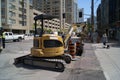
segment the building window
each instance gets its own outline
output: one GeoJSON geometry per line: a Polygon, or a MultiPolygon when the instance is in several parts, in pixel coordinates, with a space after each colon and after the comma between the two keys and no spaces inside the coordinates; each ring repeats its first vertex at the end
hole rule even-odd
{"type": "Polygon", "coordinates": [[[16,16],[15,12],[9,11],[9,16],[11,17],[16,16]]]}
{"type": "Polygon", "coordinates": [[[27,22],[25,21],[19,21],[19,24],[26,26],[27,24],[27,22]]]}
{"type": "Polygon", "coordinates": [[[24,8],[19,8],[19,12],[20,10],[22,12],[23,10],[25,14],[26,13],[26,9],[24,8]]]}
{"type": "Polygon", "coordinates": [[[25,0],[24,1],[23,3],[21,0],[19,1],[19,5],[20,5],[24,7],[27,7],[27,4],[25,0]]]}
{"type": "Polygon", "coordinates": [[[9,9],[16,10],[16,9],[15,5],[14,5],[10,3],[9,5],[9,9]]]}
{"type": "Polygon", "coordinates": [[[19,17],[22,18],[26,19],[26,15],[19,14],[19,17]]]}
{"type": "Polygon", "coordinates": [[[61,2],[57,1],[54,1],[53,4],[59,4],[61,2]]]}
{"type": "Polygon", "coordinates": [[[33,1],[31,0],[29,0],[30,4],[33,4],[33,1]]]}
{"type": "Polygon", "coordinates": [[[9,24],[16,24],[16,20],[14,19],[9,19],[9,24]]]}
{"type": "Polygon", "coordinates": [[[1,14],[2,16],[5,15],[5,9],[3,7],[1,10],[1,14]]]}
{"type": "Polygon", "coordinates": [[[2,4],[4,2],[5,4],[5,0],[1,0],[2,4]]]}
{"type": "Polygon", "coordinates": [[[1,21],[3,23],[5,23],[5,18],[2,18],[1,21]]]}
{"type": "Polygon", "coordinates": [[[1,6],[3,8],[5,8],[5,3],[2,3],[1,6]]]}
{"type": "Polygon", "coordinates": [[[11,2],[15,2],[17,0],[8,0],[11,2]]]}

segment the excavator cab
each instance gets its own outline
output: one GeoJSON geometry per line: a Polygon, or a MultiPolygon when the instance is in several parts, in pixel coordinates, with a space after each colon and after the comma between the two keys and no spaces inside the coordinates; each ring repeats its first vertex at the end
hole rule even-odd
{"type": "Polygon", "coordinates": [[[44,20],[48,19],[46,20],[50,20],[57,17],[49,15],[42,14],[40,15],[36,15],[38,16],[34,17],[35,23],[35,31],[33,43],[33,47],[31,49],[31,55],[35,57],[53,57],[58,56],[64,54],[64,44],[61,36],[59,36],[55,34],[45,34],[44,31],[44,26],[43,28],[44,24],[44,20]]]}
{"type": "Polygon", "coordinates": [[[58,56],[64,54],[64,46],[63,41],[61,37],[53,34],[46,34],[42,35],[42,37],[34,37],[34,41],[33,46],[31,49],[31,55],[37,57],[53,57],[58,56]]]}

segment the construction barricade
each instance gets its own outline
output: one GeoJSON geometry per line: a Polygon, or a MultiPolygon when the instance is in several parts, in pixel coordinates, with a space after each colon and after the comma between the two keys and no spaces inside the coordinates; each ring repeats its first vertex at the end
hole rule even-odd
{"type": "Polygon", "coordinates": [[[75,44],[71,44],[73,43],[69,44],[68,48],[69,52],[69,54],[73,57],[71,58],[75,58],[76,52],[76,48],[75,44]]]}
{"type": "Polygon", "coordinates": [[[76,44],[76,54],[77,56],[81,56],[83,52],[83,47],[82,43],[81,43],[77,41],[76,44]]]}

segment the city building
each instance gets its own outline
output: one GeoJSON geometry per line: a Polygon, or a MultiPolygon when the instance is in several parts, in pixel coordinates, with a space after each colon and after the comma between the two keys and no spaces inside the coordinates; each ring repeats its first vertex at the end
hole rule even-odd
{"type": "Polygon", "coordinates": [[[101,25],[105,31],[105,28],[108,28],[109,21],[108,20],[109,16],[108,18],[109,14],[108,15],[109,11],[109,7],[108,4],[109,4],[108,0],[101,0],[101,16],[102,14],[101,18],[102,16],[101,21],[102,25],[101,25]]]}
{"type": "Polygon", "coordinates": [[[99,30],[99,31],[103,32],[101,33],[107,32],[107,34],[109,37],[109,38],[113,39],[117,39],[118,41],[118,37],[119,33],[118,34],[119,31],[117,30],[119,30],[117,26],[117,22],[119,22],[120,20],[120,1],[118,0],[101,0],[101,4],[98,8],[98,11],[97,14],[98,12],[97,17],[98,24],[97,22],[99,30]]]}
{"type": "MultiPolygon", "coordinates": [[[[57,32],[55,31],[59,32],[60,30],[60,20],[56,18],[55,19],[49,20],[44,20],[44,28],[46,31],[50,31],[49,30],[53,32],[57,32]]],[[[37,15],[44,14],[46,14],[37,10],[33,9],[33,18],[37,15]]],[[[68,30],[70,26],[68,23],[65,23],[65,30],[68,30]]]]}
{"type": "Polygon", "coordinates": [[[120,0],[116,0],[118,1],[115,3],[117,3],[116,8],[116,27],[117,31],[116,35],[117,41],[118,39],[120,43],[120,0]]]}
{"type": "MultiPolygon", "coordinates": [[[[1,25],[5,31],[12,31],[14,33],[18,33],[29,34],[34,32],[34,21],[33,19],[35,15],[44,14],[46,14],[42,12],[33,8],[33,2],[35,1],[31,0],[0,0],[1,2],[1,17],[0,19],[1,25]]],[[[46,19],[44,27],[47,29],[51,29],[53,31],[59,31],[60,29],[60,22],[62,22],[58,19],[53,19],[55,20],[51,20],[47,21],[46,19]]],[[[64,23],[65,29],[69,29],[70,25],[68,23],[64,23]]]]}
{"type": "MultiPolygon", "coordinates": [[[[0,8],[0,29],[2,27],[1,22],[1,5],[0,8]]],[[[1,0],[0,1],[0,6],[1,4],[1,0]]]]}
{"type": "Polygon", "coordinates": [[[117,0],[116,4],[117,2],[116,7],[116,21],[120,21],[120,0],[117,0]]]}
{"type": "Polygon", "coordinates": [[[74,18],[73,23],[77,23],[78,21],[78,7],[77,0],[74,0],[73,5],[73,20],[74,18]]]}
{"type": "Polygon", "coordinates": [[[75,21],[76,23],[76,19],[75,19],[77,16],[77,0],[65,0],[65,10],[66,16],[65,21],[70,24],[74,23],[75,21]]]}
{"type": "Polygon", "coordinates": [[[33,0],[33,8],[39,11],[41,11],[47,14],[54,15],[54,16],[58,16],[59,20],[60,18],[61,23],[60,24],[62,28],[63,24],[63,14],[65,9],[64,6],[65,8],[64,4],[64,0],[33,0]]]}
{"type": "Polygon", "coordinates": [[[102,36],[104,29],[105,28],[102,28],[101,15],[101,5],[100,3],[97,9],[97,29],[100,36],[102,36]]]}
{"type": "Polygon", "coordinates": [[[4,29],[7,31],[11,31],[15,33],[29,33],[30,20],[29,22],[30,18],[30,7],[29,0],[1,0],[1,6],[2,4],[1,9],[1,16],[2,20],[1,18],[3,30],[4,29]]]}
{"type": "Polygon", "coordinates": [[[75,20],[77,13],[77,0],[33,0],[33,7],[38,10],[44,12],[44,13],[53,15],[58,16],[61,22],[60,24],[62,29],[62,25],[63,27],[65,23],[71,24],[77,21],[75,20]]]}

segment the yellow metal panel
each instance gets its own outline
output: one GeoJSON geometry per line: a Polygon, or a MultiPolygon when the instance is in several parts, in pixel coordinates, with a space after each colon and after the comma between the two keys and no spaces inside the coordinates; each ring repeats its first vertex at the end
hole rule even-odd
{"type": "Polygon", "coordinates": [[[44,45],[44,40],[53,40],[54,39],[60,41],[63,45],[63,41],[61,37],[53,34],[45,34],[41,37],[36,37],[33,39],[38,40],[39,40],[39,48],[34,48],[36,47],[31,48],[31,55],[37,57],[53,57],[58,56],[64,54],[64,46],[52,48],[45,48],[44,45]]]}
{"type": "Polygon", "coordinates": [[[39,49],[31,48],[31,55],[37,57],[53,57],[58,56],[64,54],[64,48],[60,47],[62,48],[49,48],[43,49],[45,50],[39,49]]]}

